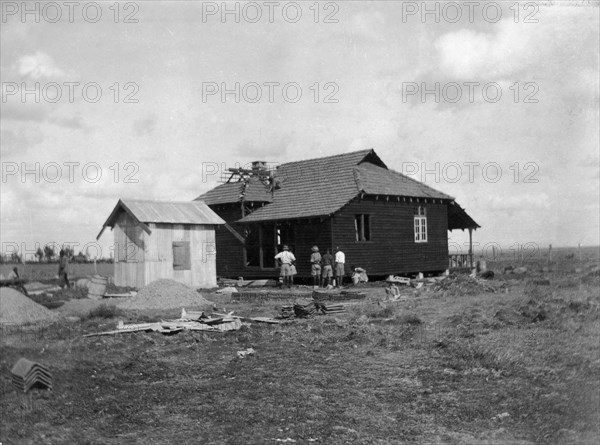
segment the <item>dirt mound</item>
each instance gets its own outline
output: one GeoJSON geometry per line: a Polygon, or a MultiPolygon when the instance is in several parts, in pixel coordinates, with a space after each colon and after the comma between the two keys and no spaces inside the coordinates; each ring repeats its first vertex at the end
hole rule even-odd
{"type": "Polygon", "coordinates": [[[208,309],[212,307],[213,303],[203,298],[201,294],[183,284],[170,279],[159,279],[142,288],[136,295],[119,304],[118,307],[124,309],[170,309],[182,307],[200,307],[208,309]]]}
{"type": "Polygon", "coordinates": [[[0,289],[0,323],[7,323],[26,324],[46,321],[48,322],[53,321],[58,318],[58,315],[43,306],[36,303],[29,298],[14,289],[4,287],[0,289]]]}

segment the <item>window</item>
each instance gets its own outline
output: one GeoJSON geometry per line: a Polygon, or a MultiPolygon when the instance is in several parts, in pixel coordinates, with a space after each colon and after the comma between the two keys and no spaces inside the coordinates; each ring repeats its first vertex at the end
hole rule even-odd
{"type": "Polygon", "coordinates": [[[355,233],[357,242],[364,241],[371,241],[370,224],[370,215],[362,214],[358,214],[360,215],[355,215],[355,233]]]}
{"type": "Polygon", "coordinates": [[[173,270],[191,270],[190,247],[190,241],[181,241],[172,243],[173,253],[173,270]]]}
{"type": "Polygon", "coordinates": [[[415,242],[427,242],[427,225],[426,208],[421,206],[414,208],[414,226],[415,242]]]}

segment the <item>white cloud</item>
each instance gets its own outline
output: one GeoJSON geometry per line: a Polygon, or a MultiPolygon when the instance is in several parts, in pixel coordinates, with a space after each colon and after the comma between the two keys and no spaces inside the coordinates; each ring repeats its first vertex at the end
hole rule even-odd
{"type": "Polygon", "coordinates": [[[47,54],[39,51],[32,55],[26,55],[17,60],[17,70],[20,75],[26,78],[36,80],[43,78],[50,78],[63,77],[66,73],[57,66],[52,58],[47,54]]]}
{"type": "Polygon", "coordinates": [[[485,33],[467,29],[462,29],[456,32],[450,32],[440,37],[436,42],[435,47],[439,51],[441,67],[449,75],[455,77],[495,77],[508,75],[522,69],[531,48],[531,37],[519,24],[506,22],[499,24],[495,33],[485,33]]]}
{"type": "Polygon", "coordinates": [[[589,55],[590,60],[597,60],[597,56],[592,50],[597,47],[597,14],[582,15],[578,9],[564,6],[554,6],[540,10],[538,23],[515,23],[512,18],[505,18],[492,27],[490,32],[479,32],[472,29],[462,29],[444,34],[436,40],[435,47],[438,52],[440,67],[447,76],[462,78],[467,77],[477,77],[493,78],[514,77],[520,74],[533,74],[542,77],[553,76],[564,71],[581,68],[581,61],[586,59],[583,55],[589,55]],[[596,32],[587,32],[595,27],[596,32]]]}

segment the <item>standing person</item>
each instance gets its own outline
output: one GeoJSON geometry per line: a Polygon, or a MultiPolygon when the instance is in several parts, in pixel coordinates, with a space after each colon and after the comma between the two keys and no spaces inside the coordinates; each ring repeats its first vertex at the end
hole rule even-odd
{"type": "Polygon", "coordinates": [[[278,253],[275,257],[276,260],[278,260],[281,268],[280,276],[282,276],[284,281],[283,286],[287,285],[290,289],[293,282],[292,273],[292,263],[296,261],[295,256],[289,250],[288,246],[284,244],[282,252],[278,253]]]}
{"type": "Polygon", "coordinates": [[[318,246],[312,246],[312,253],[310,258],[311,266],[311,274],[313,278],[313,287],[318,289],[321,279],[321,263],[322,259],[318,246]]]}
{"type": "Polygon", "coordinates": [[[337,283],[337,287],[341,287],[343,285],[343,281],[345,261],[345,254],[341,251],[339,247],[336,247],[335,262],[335,272],[337,283]]]}
{"type": "Polygon", "coordinates": [[[297,270],[295,265],[296,263],[295,259],[294,261],[292,261],[290,269],[291,272],[290,279],[291,286],[290,287],[294,285],[294,276],[297,275],[297,270]]]}
{"type": "Polygon", "coordinates": [[[8,278],[10,280],[14,279],[17,280],[20,278],[18,271],[18,268],[15,266],[11,272],[9,273],[8,278]]]}
{"type": "Polygon", "coordinates": [[[61,249],[59,255],[59,271],[58,269],[59,284],[62,289],[65,285],[68,289],[70,286],[68,278],[68,267],[69,261],[68,257],[63,249],[61,249]]]}
{"type": "Polygon", "coordinates": [[[331,254],[330,249],[327,249],[325,254],[322,257],[322,277],[323,281],[322,286],[325,287],[325,281],[327,278],[327,287],[331,286],[331,282],[333,275],[333,267],[334,259],[331,254]]]}

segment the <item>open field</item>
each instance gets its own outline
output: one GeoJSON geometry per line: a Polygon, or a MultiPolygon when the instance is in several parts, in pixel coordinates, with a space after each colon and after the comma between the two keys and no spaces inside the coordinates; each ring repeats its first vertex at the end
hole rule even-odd
{"type": "MultiPolygon", "coordinates": [[[[442,291],[410,290],[407,302],[383,302],[384,290],[377,282],[363,288],[369,298],[352,303],[345,313],[297,320],[277,325],[253,324],[228,334],[183,332],[171,337],[152,332],[83,338],[82,333],[113,329],[117,320],[142,321],[176,318],[178,311],[124,313],[114,309],[97,310],[76,323],[63,322],[45,329],[4,332],[1,345],[2,399],[0,443],[157,444],[184,442],[215,444],[310,443],[335,444],[349,443],[490,444],[592,444],[599,440],[600,390],[600,305],[597,249],[593,258],[578,259],[564,255],[549,264],[541,259],[527,263],[528,272],[522,275],[497,275],[491,282],[500,290],[494,294],[472,287],[442,291]],[[54,392],[36,390],[26,397],[11,386],[9,369],[22,356],[47,364],[54,375],[54,392]],[[235,352],[252,347],[257,353],[240,360],[235,352]]],[[[206,298],[240,315],[276,315],[283,301],[237,302],[229,296],[203,293],[206,298]]],[[[510,259],[492,265],[498,273],[510,259]]]]}
{"type": "MultiPolygon", "coordinates": [[[[45,281],[54,280],[58,271],[58,263],[27,263],[25,264],[4,264],[0,265],[0,273],[2,273],[6,278],[15,265],[18,267],[20,276],[31,281],[45,281]]],[[[72,263],[68,265],[70,270],[69,277],[77,278],[96,275],[96,273],[105,276],[112,276],[114,271],[114,265],[109,263],[98,263],[95,268],[93,263],[72,263]]]]}

